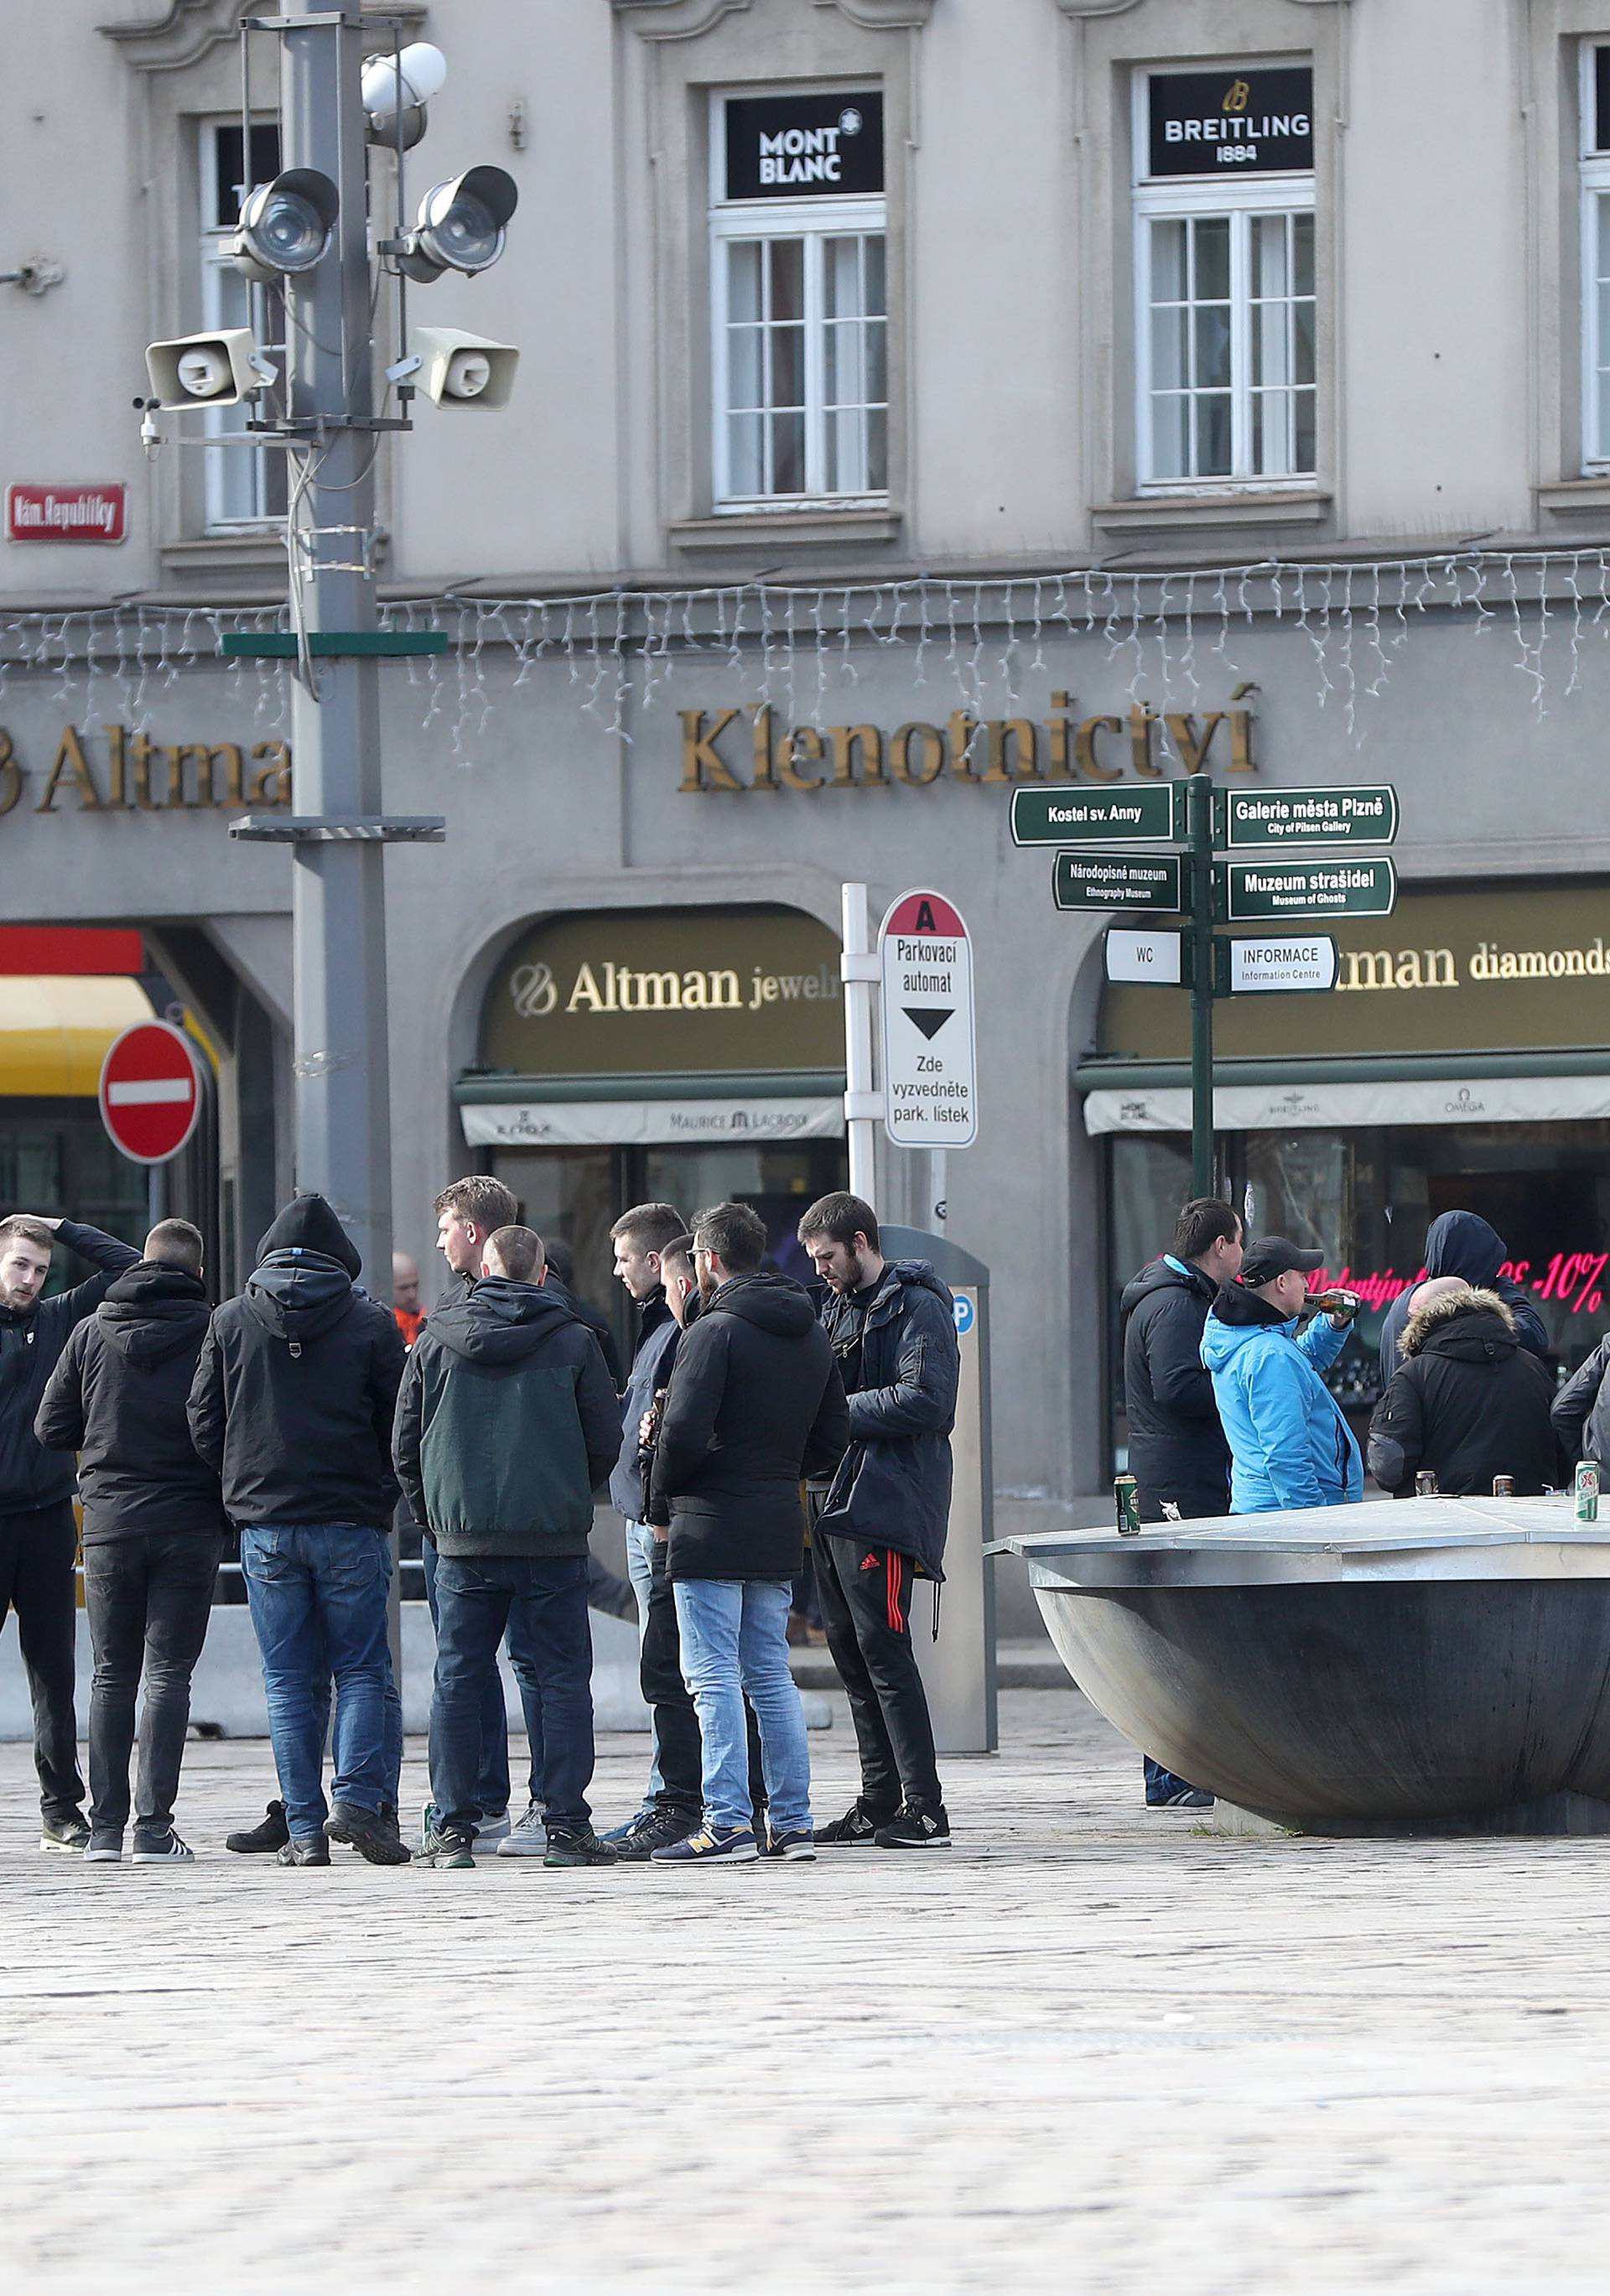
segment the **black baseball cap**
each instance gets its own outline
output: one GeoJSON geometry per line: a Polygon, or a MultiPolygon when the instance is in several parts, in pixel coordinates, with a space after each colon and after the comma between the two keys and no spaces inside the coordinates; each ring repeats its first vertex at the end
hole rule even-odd
{"type": "Polygon", "coordinates": [[[1310,1274],[1323,1267],[1326,1255],[1321,1250],[1303,1250],[1280,1235],[1258,1238],[1245,1247],[1239,1280],[1244,1287],[1254,1288],[1269,1283],[1286,1272],[1297,1270],[1310,1274]]]}

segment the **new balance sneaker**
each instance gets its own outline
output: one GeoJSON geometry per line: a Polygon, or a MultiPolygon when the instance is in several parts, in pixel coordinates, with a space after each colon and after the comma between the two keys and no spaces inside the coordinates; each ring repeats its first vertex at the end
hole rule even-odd
{"type": "Polygon", "coordinates": [[[546,1857],[548,1846],[547,1832],[541,1806],[532,1800],[522,1816],[496,1844],[495,1855],[506,1857],[546,1857]]]}
{"type": "Polygon", "coordinates": [[[618,1847],[604,1842],[589,1826],[583,1829],[552,1827],[548,1830],[544,1865],[554,1869],[614,1866],[618,1861],[618,1847]]]}
{"type": "Polygon", "coordinates": [[[720,1861],[739,1862],[754,1861],[760,1854],[753,1830],[746,1825],[721,1830],[706,1824],[680,1841],[652,1852],[652,1862],[678,1864],[720,1861]]]}
{"type": "Polygon", "coordinates": [[[462,1870],[473,1868],[472,1838],[469,1833],[454,1831],[440,1832],[432,1824],[426,1832],[418,1856],[421,1863],[441,1868],[462,1870]]]}
{"type": "Polygon", "coordinates": [[[88,1849],[92,1838],[89,1826],[76,1810],[64,1818],[42,1817],[39,1848],[42,1852],[78,1855],[88,1849]]]}
{"type": "Polygon", "coordinates": [[[327,1841],[321,1836],[293,1836],[287,1839],[276,1853],[276,1863],[283,1866],[328,1867],[331,1862],[327,1841]]]}
{"type": "Polygon", "coordinates": [[[781,1832],[770,1832],[768,1836],[767,1855],[775,1859],[814,1860],[817,1854],[815,1837],[810,1827],[781,1832]]]}
{"type": "Polygon", "coordinates": [[[842,1818],[815,1829],[814,1842],[818,1849],[874,1846],[878,1828],[891,1822],[898,1813],[892,1810],[881,1816],[868,1811],[858,1799],[842,1818]]]}
{"type": "Polygon", "coordinates": [[[366,1862],[384,1866],[394,1866],[410,1862],[411,1852],[401,1841],[399,1832],[382,1813],[360,1806],[337,1801],[324,1823],[324,1831],[327,1841],[350,1844],[366,1862]]]}
{"type": "Polygon", "coordinates": [[[507,1808],[501,1810],[484,1814],[477,1819],[475,1828],[475,1846],[479,1849],[490,1851],[512,1833],[512,1823],[507,1808]]]}
{"type": "Polygon", "coordinates": [[[908,1800],[891,1821],[878,1827],[874,1837],[877,1846],[889,1849],[948,1849],[951,1842],[947,1814],[942,1804],[908,1800]]]}
{"type": "Polygon", "coordinates": [[[108,1832],[101,1833],[92,1833],[90,1841],[83,1854],[86,1862],[120,1862],[123,1855],[123,1835],[121,1832],[108,1832]]]}
{"type": "Polygon", "coordinates": [[[666,1809],[645,1812],[618,1836],[605,1834],[604,1841],[613,1842],[620,1858],[626,1862],[645,1862],[655,1851],[684,1841],[699,1826],[699,1814],[666,1809]]]}
{"type": "Polygon", "coordinates": [[[143,1834],[136,1830],[133,1842],[131,1861],[135,1866],[153,1865],[170,1865],[196,1862],[193,1850],[170,1827],[162,1834],[143,1834]]]}
{"type": "Polygon", "coordinates": [[[276,1800],[267,1804],[265,1819],[253,1828],[234,1832],[226,1837],[225,1847],[229,1851],[241,1855],[271,1854],[283,1848],[290,1839],[283,1803],[276,1800]]]}

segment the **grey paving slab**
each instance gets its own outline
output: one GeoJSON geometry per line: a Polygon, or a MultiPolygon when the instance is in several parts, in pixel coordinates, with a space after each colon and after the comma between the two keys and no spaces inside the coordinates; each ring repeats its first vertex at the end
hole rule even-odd
{"type": "MultiPolygon", "coordinates": [[[[469,1874],[374,1871],[344,1856],[328,1873],[293,1874],[225,1857],[220,1838],[272,1791],[266,1747],[234,1742],[192,1748],[181,1822],[206,1857],[187,1873],[88,1867],[37,1855],[26,1751],[0,1747],[0,2287],[9,2290],[231,2290],[1084,2291],[1468,2296],[1605,2290],[1610,2054],[1605,1911],[1610,1846],[1601,1841],[1369,1843],[1212,1839],[1186,1816],[1142,1812],[1136,1759],[1074,1694],[1008,1693],[999,1756],[949,1765],[957,1845],[947,1858],[857,1853],[815,1866],[574,1875],[493,1859],[469,1874]]],[[[605,1741],[597,1797],[601,1816],[625,1811],[642,1772],[644,1739],[605,1741]]],[[[851,1742],[842,1726],[812,1743],[822,1815],[848,1798],[851,1742]]],[[[418,1798],[421,1748],[411,1742],[407,1784],[418,1798]]]]}

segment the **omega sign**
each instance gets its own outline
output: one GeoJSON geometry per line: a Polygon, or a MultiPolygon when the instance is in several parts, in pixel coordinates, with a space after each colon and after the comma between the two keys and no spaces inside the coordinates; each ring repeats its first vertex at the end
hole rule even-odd
{"type": "MultiPolygon", "coordinates": [[[[117,723],[103,726],[103,748],[70,724],[64,727],[33,810],[47,814],[61,810],[154,812],[284,806],[291,797],[291,750],[284,742],[265,741],[253,745],[196,742],[159,743],[117,723]]],[[[9,734],[0,728],[0,816],[19,805],[30,773],[15,751],[9,734]]]]}

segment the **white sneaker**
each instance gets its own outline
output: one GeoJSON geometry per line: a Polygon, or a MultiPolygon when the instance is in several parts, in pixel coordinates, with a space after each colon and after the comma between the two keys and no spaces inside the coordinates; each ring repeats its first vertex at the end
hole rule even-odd
{"type": "Polygon", "coordinates": [[[195,1862],[194,1851],[171,1829],[161,1838],[135,1836],[131,1862],[136,1866],[195,1862]]]}
{"type": "Polygon", "coordinates": [[[546,1827],[541,1806],[534,1802],[530,1804],[520,1820],[506,1830],[504,1837],[497,1842],[496,1854],[501,1857],[543,1857],[548,1847],[546,1827]]]}
{"type": "Polygon", "coordinates": [[[477,1820],[475,1827],[475,1843],[478,1848],[489,1848],[507,1838],[513,1830],[508,1809],[484,1815],[477,1820]]]}

